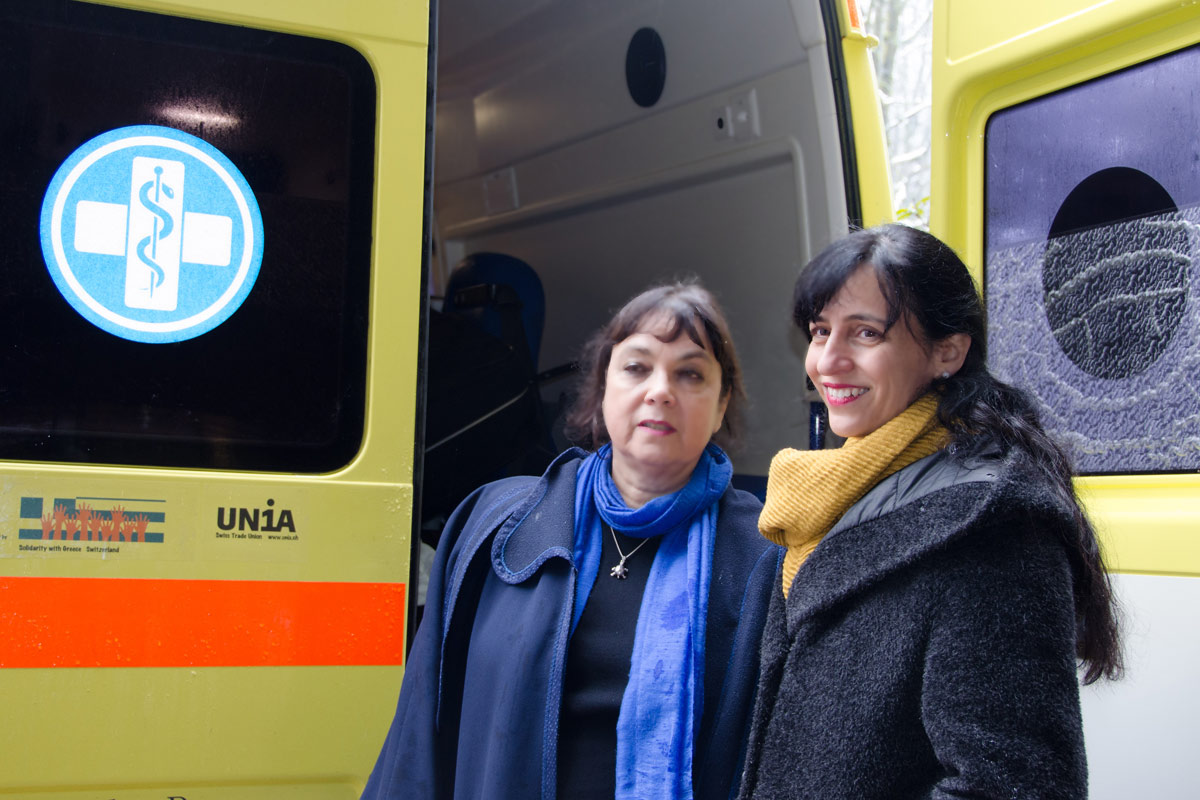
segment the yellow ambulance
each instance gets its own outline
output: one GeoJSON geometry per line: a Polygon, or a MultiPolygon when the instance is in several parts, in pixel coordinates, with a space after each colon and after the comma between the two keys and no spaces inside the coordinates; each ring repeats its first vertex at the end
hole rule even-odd
{"type": "MultiPolygon", "coordinates": [[[[656,278],[696,273],[724,297],[744,351],[758,353],[748,372],[757,402],[741,473],[753,485],[779,443],[807,435],[809,407],[784,298],[796,268],[855,219],[881,220],[890,214],[883,139],[865,35],[851,4],[825,1],[616,3],[372,0],[0,0],[0,199],[3,263],[0,322],[0,796],[44,800],[163,800],[169,798],[355,798],[363,788],[392,715],[420,597],[416,555],[482,450],[459,434],[486,430],[477,418],[456,419],[462,399],[487,399],[504,378],[469,372],[466,386],[446,382],[463,363],[437,334],[454,265],[488,251],[531,265],[546,299],[538,371],[571,361],[583,337],[618,304],[656,278]]],[[[565,382],[544,385],[532,405],[550,424],[565,382]]]]}
{"type": "MultiPolygon", "coordinates": [[[[420,559],[464,485],[527,466],[563,443],[554,433],[581,341],[626,299],[654,280],[695,274],[721,298],[742,354],[751,401],[736,482],[761,491],[773,452],[809,443],[814,395],[804,384],[804,338],[790,326],[789,296],[797,268],[850,227],[892,217],[883,130],[865,32],[853,0],[442,0],[0,0],[0,270],[0,769],[0,797],[45,800],[357,798],[390,722],[421,600],[420,559]],[[519,306],[520,347],[467,346],[449,318],[497,316],[504,336],[519,306]],[[526,277],[518,307],[477,285],[497,269],[526,277]]],[[[995,368],[1037,393],[1054,427],[1081,456],[1082,489],[1108,547],[1129,617],[1129,678],[1085,692],[1093,797],[1188,796],[1186,747],[1200,712],[1189,680],[1198,644],[1188,605],[1200,602],[1196,440],[1191,253],[1197,247],[1195,42],[1200,41],[1200,6],[1158,0],[989,4],[958,1],[935,6],[934,227],[976,267],[989,303],[995,368]]]]}

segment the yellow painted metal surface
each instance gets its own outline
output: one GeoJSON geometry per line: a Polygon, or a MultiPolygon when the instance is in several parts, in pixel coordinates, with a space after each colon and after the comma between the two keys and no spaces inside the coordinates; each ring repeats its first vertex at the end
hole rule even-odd
{"type": "MultiPolygon", "coordinates": [[[[933,36],[932,201],[931,231],[953,245],[981,281],[984,258],[984,134],[989,117],[997,111],[1200,42],[1200,3],[1171,0],[1111,0],[1102,3],[1083,0],[1022,0],[999,4],[960,0],[936,0],[933,36]]],[[[1200,479],[1193,475],[1095,476],[1077,481],[1083,498],[1103,537],[1108,561],[1119,571],[1200,576],[1200,479]]]]}
{"type": "Polygon", "coordinates": [[[259,668],[4,670],[5,724],[0,732],[3,754],[1,798],[131,798],[180,796],[190,798],[357,798],[391,719],[398,688],[397,671],[387,667],[275,667],[259,668]]]}
{"type": "Polygon", "coordinates": [[[983,136],[987,119],[996,111],[1183,47],[1200,40],[1200,5],[1193,2],[1180,3],[1167,0],[1115,0],[1100,4],[1062,0],[1047,5],[1035,0],[1010,3],[982,13],[983,4],[965,0],[935,1],[933,34],[932,203],[931,230],[953,245],[973,268],[983,263],[983,136]],[[950,46],[951,33],[972,30],[972,47],[950,46]],[[999,29],[991,25],[1001,10],[1012,19],[999,29]],[[1029,30],[1024,36],[1012,33],[1024,27],[1029,30]]]}
{"type": "Polygon", "coordinates": [[[870,51],[879,41],[868,32],[862,30],[857,9],[852,12],[848,2],[836,3],[838,29],[843,32],[841,48],[850,108],[850,118],[855,146],[862,220],[865,227],[895,220],[892,205],[890,169],[883,118],[875,73],[870,51]]]}
{"type": "MultiPolygon", "coordinates": [[[[421,291],[428,3],[403,0],[195,0],[127,0],[110,5],[330,39],[350,46],[367,58],[378,84],[366,424],[361,451],[346,467],[327,475],[303,475],[0,462],[0,578],[103,578],[147,580],[406,584],[409,570],[418,331],[421,291]],[[18,548],[22,497],[55,498],[61,495],[154,500],[167,509],[168,531],[161,543],[125,542],[111,555],[18,548]],[[297,536],[287,540],[221,538],[219,509],[267,509],[290,510],[297,536]]],[[[322,798],[357,797],[372,766],[394,708],[402,672],[401,666],[336,666],[0,668],[0,797],[59,798],[322,798]]]]}
{"type": "Polygon", "coordinates": [[[869,226],[894,221],[894,209],[892,204],[890,171],[884,127],[875,74],[869,50],[878,40],[859,34],[852,34],[843,38],[842,47],[850,99],[850,110],[854,136],[863,224],[869,226]]]}
{"type": "MultiPolygon", "coordinates": [[[[335,6],[323,0],[253,0],[247,3],[236,0],[114,0],[100,4],[133,9],[162,12],[184,17],[241,24],[264,29],[322,37],[350,44],[389,41],[422,47],[428,44],[429,3],[422,0],[397,0],[393,3],[376,0],[348,0],[335,6]]],[[[356,47],[369,57],[372,47],[356,47]]]]}

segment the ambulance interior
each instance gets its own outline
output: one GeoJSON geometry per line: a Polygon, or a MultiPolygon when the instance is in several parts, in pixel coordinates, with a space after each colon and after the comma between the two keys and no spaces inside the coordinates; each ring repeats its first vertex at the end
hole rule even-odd
{"type": "MultiPolygon", "coordinates": [[[[521,463],[500,468],[528,473],[568,443],[561,435],[561,408],[572,383],[568,369],[586,338],[631,296],[659,281],[694,276],[717,295],[729,319],[749,394],[742,447],[733,454],[738,483],[761,493],[771,456],[782,446],[808,447],[811,402],[803,371],[804,338],[790,323],[790,296],[796,272],[816,251],[848,228],[848,210],[840,109],[827,48],[832,4],[813,0],[759,0],[741,5],[713,0],[618,0],[605,4],[552,0],[447,0],[437,10],[436,134],[430,278],[431,305],[423,519],[431,525],[488,474],[468,474],[482,448],[516,448],[521,463]],[[544,296],[544,324],[534,362],[541,398],[541,439],[512,442],[516,425],[503,419],[522,383],[488,392],[498,384],[479,348],[462,347],[463,327],[445,316],[493,315],[493,334],[501,316],[478,275],[535,275],[544,296]]],[[[538,339],[535,326],[525,326],[526,339],[538,339]]]]}

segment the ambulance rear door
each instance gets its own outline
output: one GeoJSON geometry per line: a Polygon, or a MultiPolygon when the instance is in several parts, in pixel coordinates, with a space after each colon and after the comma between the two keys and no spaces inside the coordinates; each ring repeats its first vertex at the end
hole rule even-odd
{"type": "Polygon", "coordinates": [[[977,272],[989,313],[989,363],[1000,376],[1034,393],[1048,428],[1070,447],[1081,475],[1077,486],[1098,529],[1123,607],[1127,674],[1119,683],[1102,682],[1082,690],[1092,798],[1194,797],[1194,745],[1200,729],[1200,695],[1195,678],[1200,649],[1196,611],[1200,606],[1200,324],[1200,293],[1195,264],[1200,238],[1200,5],[1172,0],[1025,0],[1000,4],[937,0],[934,13],[932,231],[950,242],[977,272]]]}

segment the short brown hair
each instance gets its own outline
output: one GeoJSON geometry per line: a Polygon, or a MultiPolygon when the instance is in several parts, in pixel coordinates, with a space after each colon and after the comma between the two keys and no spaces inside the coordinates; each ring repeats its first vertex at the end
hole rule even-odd
{"type": "Polygon", "coordinates": [[[651,287],[629,301],[599,330],[585,344],[579,366],[581,376],[577,394],[566,417],[566,433],[571,440],[589,449],[594,449],[608,442],[610,438],[603,419],[602,405],[606,386],[606,376],[614,346],[638,332],[648,320],[658,317],[668,322],[668,329],[656,338],[664,342],[674,341],[682,332],[698,345],[711,351],[721,370],[721,398],[729,398],[721,428],[714,437],[723,446],[735,445],[741,433],[741,411],[746,398],[740,365],[726,319],[714,296],[694,279],[651,287]]]}

